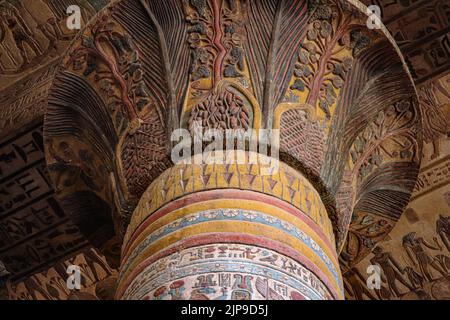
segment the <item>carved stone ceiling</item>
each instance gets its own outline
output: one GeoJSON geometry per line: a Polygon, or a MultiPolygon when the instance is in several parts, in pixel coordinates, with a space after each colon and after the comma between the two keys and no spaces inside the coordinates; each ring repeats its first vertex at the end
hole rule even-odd
{"type": "Polygon", "coordinates": [[[44,158],[42,136],[42,128],[39,123],[37,126],[1,144],[0,149],[0,256],[8,271],[12,273],[14,279],[19,279],[25,275],[34,273],[52,261],[56,261],[66,256],[68,252],[74,252],[85,248],[88,244],[60,207],[54,197],[54,191],[50,183],[44,158]]]}
{"type": "Polygon", "coordinates": [[[50,183],[44,158],[42,122],[46,104],[47,92],[51,85],[53,75],[60,57],[76,33],[66,28],[66,9],[71,4],[78,4],[82,10],[82,20],[86,21],[108,2],[101,0],[84,1],[24,0],[18,1],[0,0],[0,101],[1,115],[0,126],[1,130],[0,155],[0,259],[12,276],[11,281],[17,282],[32,274],[39,272],[87,248],[89,244],[54,198],[54,190],[50,183]],[[18,22],[16,29],[8,28],[7,19],[18,22]],[[26,41],[19,39],[18,32],[24,32],[26,41]]]}

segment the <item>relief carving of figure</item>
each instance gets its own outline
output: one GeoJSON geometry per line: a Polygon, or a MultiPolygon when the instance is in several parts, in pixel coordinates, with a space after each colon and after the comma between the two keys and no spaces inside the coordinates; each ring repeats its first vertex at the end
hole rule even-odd
{"type": "Polygon", "coordinates": [[[346,274],[346,279],[349,285],[348,291],[351,292],[352,296],[357,300],[363,300],[363,299],[364,294],[367,298],[374,300],[378,299],[368,290],[368,289],[365,283],[365,279],[361,276],[359,272],[356,268],[351,268],[346,274]]]}
{"type": "Polygon", "coordinates": [[[450,252],[450,217],[445,217],[439,214],[439,218],[436,222],[436,231],[439,236],[449,252],[450,252]]]}
{"type": "Polygon", "coordinates": [[[54,47],[57,39],[61,38],[62,32],[53,13],[47,4],[44,0],[22,0],[22,5],[26,8],[39,8],[39,10],[28,10],[29,13],[33,18],[37,25],[37,29],[39,29],[42,33],[49,41],[49,48],[54,47]]]}
{"type": "Polygon", "coordinates": [[[415,232],[412,232],[403,237],[402,244],[408,256],[411,260],[413,262],[414,266],[418,265],[420,270],[423,275],[429,282],[434,280],[430,272],[430,266],[440,273],[444,276],[447,275],[440,265],[436,260],[431,258],[423,246],[433,250],[441,250],[436,238],[433,239],[436,245],[436,247],[428,243],[421,237],[417,237],[415,232]]]}
{"type": "Polygon", "coordinates": [[[416,272],[412,267],[408,266],[403,270],[405,271],[409,281],[413,285],[414,289],[415,290],[419,288],[423,288],[424,280],[425,280],[423,276],[416,272]]]}

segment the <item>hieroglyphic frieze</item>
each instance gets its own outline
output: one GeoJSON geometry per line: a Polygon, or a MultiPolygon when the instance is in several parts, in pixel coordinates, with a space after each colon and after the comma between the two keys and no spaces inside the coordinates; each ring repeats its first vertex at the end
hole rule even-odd
{"type": "Polygon", "coordinates": [[[252,299],[271,300],[281,300],[330,299],[331,297],[325,285],[311,272],[294,260],[267,249],[237,244],[217,244],[187,249],[176,253],[149,265],[143,273],[133,281],[133,283],[127,290],[125,297],[131,296],[135,299],[168,300],[188,299],[193,300],[248,300],[252,299]],[[146,282],[150,287],[142,287],[137,284],[146,282]],[[150,293],[142,296],[142,292],[146,293],[150,288],[150,293]],[[198,270],[206,271],[199,276],[198,270]],[[267,273],[271,274],[270,278],[263,275],[267,273]],[[227,258],[234,261],[226,262],[227,258]]]}

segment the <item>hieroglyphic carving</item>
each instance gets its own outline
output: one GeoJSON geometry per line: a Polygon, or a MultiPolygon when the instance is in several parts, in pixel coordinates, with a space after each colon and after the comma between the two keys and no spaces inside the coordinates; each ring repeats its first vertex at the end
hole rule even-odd
{"type": "Polygon", "coordinates": [[[413,200],[428,193],[432,192],[438,188],[448,185],[450,182],[450,157],[447,157],[432,166],[428,167],[422,169],[418,177],[418,179],[414,189],[414,193],[411,200],[413,200]]]}
{"type": "Polygon", "coordinates": [[[316,276],[297,262],[276,252],[267,249],[237,244],[215,244],[187,249],[157,261],[151,265],[137,278],[125,293],[125,297],[133,297],[134,299],[171,300],[187,299],[192,300],[245,300],[256,299],[271,300],[298,300],[323,298],[331,299],[328,289],[316,276]],[[271,277],[260,276],[256,273],[264,270],[271,273],[271,277]],[[239,273],[230,272],[236,264],[242,265],[239,273]],[[198,269],[209,271],[209,273],[198,275],[198,269]],[[236,260],[236,262],[229,263],[225,262],[224,258],[236,260]],[[279,277],[277,269],[284,271],[285,275],[279,277]],[[146,283],[150,288],[139,286],[140,283],[146,283]],[[174,282],[180,273],[184,277],[174,282]],[[164,270],[171,270],[169,275],[164,270]],[[248,268],[249,263],[254,267],[248,268]],[[167,279],[171,279],[168,284],[167,279]]]}
{"type": "Polygon", "coordinates": [[[450,251],[446,244],[449,234],[448,230],[449,222],[449,217],[440,215],[436,220],[435,234],[431,241],[422,236],[416,232],[409,232],[402,237],[400,252],[392,252],[386,251],[380,246],[375,247],[373,251],[373,256],[369,259],[371,264],[380,265],[382,273],[382,285],[380,289],[368,291],[364,283],[360,286],[368,293],[364,297],[358,293],[358,284],[351,281],[353,272],[358,272],[363,283],[366,279],[356,269],[344,275],[351,278],[347,280],[347,298],[370,299],[418,299],[422,300],[441,299],[448,299],[450,293],[448,289],[450,270],[450,251]],[[398,256],[402,256],[404,263],[398,261],[398,256]]]}
{"type": "Polygon", "coordinates": [[[78,30],[68,30],[66,26],[67,8],[71,5],[76,4],[80,6],[82,17],[82,24],[88,21],[92,15],[106,4],[107,0],[78,0],[74,1],[62,0],[23,0],[19,1],[3,0],[0,3],[1,10],[0,19],[0,76],[0,104],[2,111],[0,118],[1,136],[6,137],[19,128],[42,121],[47,102],[46,100],[57,62],[59,56],[64,50],[78,30]]]}
{"type": "Polygon", "coordinates": [[[2,112],[0,118],[0,125],[2,129],[0,135],[2,138],[6,138],[19,128],[27,127],[36,123],[42,122],[46,107],[48,91],[51,85],[53,74],[56,69],[57,64],[53,63],[46,68],[40,70],[21,80],[15,83],[15,85],[0,92],[0,104],[2,108],[2,112]]]}
{"type": "Polygon", "coordinates": [[[450,100],[450,91],[447,89],[450,87],[447,83],[446,87],[439,81],[434,81],[427,85],[422,86],[419,91],[420,105],[423,116],[423,120],[424,142],[428,143],[432,143],[433,148],[433,152],[431,155],[430,160],[434,160],[440,156],[440,139],[445,136],[450,132],[450,121],[444,111],[444,107],[449,104],[440,103],[436,95],[440,93],[446,97],[448,103],[450,100]]]}
{"type": "MultiPolygon", "coordinates": [[[[34,39],[33,34],[23,18],[22,18],[18,9],[10,3],[5,1],[0,4],[1,13],[2,27],[6,25],[6,29],[10,31],[12,35],[13,40],[16,46],[20,53],[22,60],[22,66],[30,63],[31,59],[28,54],[25,48],[25,44],[29,46],[36,57],[42,54],[42,49],[36,40],[34,39]]],[[[6,31],[4,28],[2,31],[2,40],[6,35],[6,31]]],[[[11,52],[7,49],[5,50],[9,57],[13,56],[11,52]]],[[[17,62],[14,59],[13,62],[17,62]]]]}

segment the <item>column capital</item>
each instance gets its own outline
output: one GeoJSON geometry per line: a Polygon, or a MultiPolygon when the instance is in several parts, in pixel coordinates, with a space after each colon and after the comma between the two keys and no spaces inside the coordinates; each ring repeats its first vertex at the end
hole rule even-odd
{"type": "Polygon", "coordinates": [[[337,248],[343,268],[351,267],[369,253],[377,242],[385,238],[398,220],[411,194],[419,169],[422,150],[421,116],[417,104],[417,93],[405,62],[393,40],[384,27],[368,28],[370,16],[365,6],[355,0],[283,0],[226,1],[222,0],[176,1],[119,0],[113,2],[99,13],[74,40],[55,76],[49,96],[45,125],[46,160],[61,203],[92,242],[99,246],[106,242],[113,229],[120,243],[123,239],[134,210],[145,191],[165,170],[175,170],[170,155],[173,142],[170,138],[174,129],[192,130],[193,122],[199,122],[204,129],[280,129],[280,159],[305,177],[318,193],[331,221],[337,248]]]}

